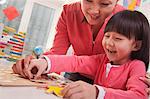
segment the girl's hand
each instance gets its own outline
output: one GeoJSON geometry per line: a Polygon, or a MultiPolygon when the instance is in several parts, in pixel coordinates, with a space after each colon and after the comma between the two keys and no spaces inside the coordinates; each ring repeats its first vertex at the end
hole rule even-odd
{"type": "Polygon", "coordinates": [[[92,85],[82,81],[77,81],[72,83],[71,83],[66,86],[62,91],[62,93],[64,96],[64,98],[71,99],[96,99],[96,95],[97,95],[96,91],[96,87],[92,85]]]}
{"type": "Polygon", "coordinates": [[[47,61],[43,58],[39,58],[41,59],[33,59],[31,60],[29,65],[28,66],[28,67],[25,72],[25,73],[28,77],[29,79],[33,78],[36,79],[40,77],[41,75],[46,69],[48,65],[47,61]],[[36,74],[34,74],[31,72],[33,68],[37,68],[37,70],[38,70],[36,74]]]}
{"type": "Polygon", "coordinates": [[[27,69],[30,62],[34,57],[32,55],[28,55],[30,56],[26,56],[24,59],[18,60],[14,65],[13,63],[12,69],[14,73],[19,74],[23,77],[26,78],[27,78],[27,75],[25,73],[26,67],[27,69]]]}

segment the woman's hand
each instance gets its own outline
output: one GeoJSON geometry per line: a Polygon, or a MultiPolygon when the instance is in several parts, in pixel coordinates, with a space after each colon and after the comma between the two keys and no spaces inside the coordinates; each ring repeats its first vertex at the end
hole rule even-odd
{"type": "Polygon", "coordinates": [[[92,85],[82,81],[78,81],[71,83],[66,86],[62,91],[62,93],[64,96],[64,98],[69,99],[96,99],[97,94],[96,91],[96,87],[92,85]]]}

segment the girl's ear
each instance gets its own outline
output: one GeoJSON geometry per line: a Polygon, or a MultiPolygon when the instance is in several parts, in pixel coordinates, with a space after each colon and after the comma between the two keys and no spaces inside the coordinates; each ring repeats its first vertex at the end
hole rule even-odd
{"type": "Polygon", "coordinates": [[[133,49],[133,51],[137,51],[140,50],[142,45],[142,41],[139,40],[139,41],[134,42],[133,49]]]}

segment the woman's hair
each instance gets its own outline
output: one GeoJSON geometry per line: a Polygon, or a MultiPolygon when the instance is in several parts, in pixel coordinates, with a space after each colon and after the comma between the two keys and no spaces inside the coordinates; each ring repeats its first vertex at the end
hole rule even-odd
{"type": "Polygon", "coordinates": [[[135,38],[136,42],[138,40],[142,41],[142,43],[141,48],[137,51],[133,51],[131,54],[131,58],[134,59],[138,59],[144,62],[146,66],[146,68],[148,68],[149,60],[149,41],[150,29],[149,24],[147,19],[141,12],[135,11],[123,10],[125,11],[122,11],[117,13],[113,16],[112,16],[108,22],[104,31],[104,33],[109,32],[116,32],[125,36],[130,39],[135,38]]]}

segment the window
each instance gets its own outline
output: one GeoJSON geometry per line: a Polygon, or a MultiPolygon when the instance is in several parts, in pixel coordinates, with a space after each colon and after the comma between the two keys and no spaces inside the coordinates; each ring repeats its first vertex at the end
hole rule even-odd
{"type": "MultiPolygon", "coordinates": [[[[48,48],[52,47],[52,45],[55,33],[55,26],[56,24],[62,9],[62,7],[65,2],[64,1],[66,0],[7,0],[5,4],[1,5],[0,6],[0,29],[2,25],[7,26],[12,28],[16,31],[14,33],[26,32],[24,43],[22,47],[23,51],[20,52],[19,55],[26,55],[31,54],[35,46],[42,46],[44,50],[48,48]],[[8,20],[8,17],[2,11],[10,6],[13,6],[19,12],[19,16],[18,16],[12,20],[8,20]]],[[[1,49],[0,47],[0,56],[4,51],[11,55],[12,54],[10,50],[11,49],[10,46],[6,46],[10,49],[1,49]]],[[[10,32],[11,36],[11,40],[13,36],[10,32]]],[[[1,32],[0,35],[1,37],[1,32]]],[[[12,12],[11,14],[13,14],[12,12]]]]}
{"type": "Polygon", "coordinates": [[[27,33],[25,41],[24,51],[23,52],[25,55],[30,54],[35,46],[42,46],[44,50],[51,47],[52,45],[53,40],[55,33],[55,26],[57,22],[59,16],[61,12],[62,7],[64,2],[61,0],[27,0],[26,7],[25,7],[19,31],[26,31],[27,33]]]}

